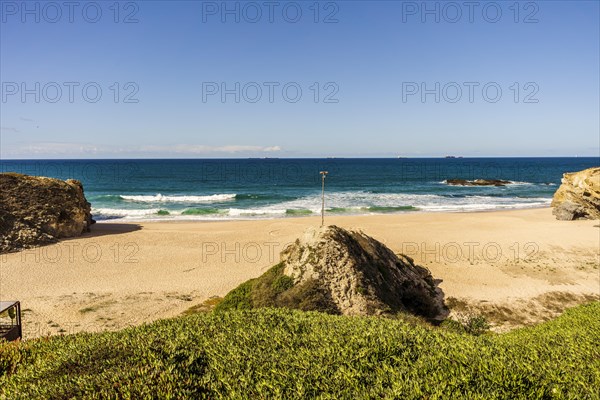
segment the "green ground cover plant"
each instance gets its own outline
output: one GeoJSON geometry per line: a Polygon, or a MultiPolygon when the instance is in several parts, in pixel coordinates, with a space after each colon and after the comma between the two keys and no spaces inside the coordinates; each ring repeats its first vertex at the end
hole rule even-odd
{"type": "Polygon", "coordinates": [[[137,398],[146,399],[217,398],[386,398],[551,399],[597,399],[600,383],[600,301],[570,309],[555,320],[501,334],[486,333],[475,335],[450,329],[419,324],[402,318],[348,317],[280,308],[267,308],[201,313],[157,322],[116,332],[87,333],[0,344],[0,399],[137,398]]]}

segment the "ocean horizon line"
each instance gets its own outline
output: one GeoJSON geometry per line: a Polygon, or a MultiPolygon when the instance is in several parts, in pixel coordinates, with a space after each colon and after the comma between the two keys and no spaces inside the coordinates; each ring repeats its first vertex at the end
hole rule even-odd
{"type": "Polygon", "coordinates": [[[124,160],[128,161],[133,160],[137,161],[150,160],[159,160],[163,161],[174,160],[279,160],[330,160],[337,159],[360,160],[417,159],[449,159],[447,160],[474,159],[579,159],[596,158],[600,160],[600,155],[555,156],[461,156],[385,156],[380,157],[372,156],[340,156],[308,157],[155,157],[111,158],[11,158],[0,158],[0,162],[25,161],[101,161],[106,160],[115,161],[124,160]]]}
{"type": "Polygon", "coordinates": [[[418,210],[426,212],[467,212],[498,209],[516,209],[547,206],[565,173],[581,170],[600,164],[597,158],[570,157],[556,158],[455,158],[437,157],[429,158],[260,158],[163,159],[29,160],[0,161],[0,171],[63,179],[76,179],[82,182],[87,199],[91,203],[92,213],[97,220],[188,219],[258,219],[276,217],[286,218],[320,213],[322,206],[322,171],[329,171],[324,183],[326,213],[344,215],[412,213],[418,210]]]}

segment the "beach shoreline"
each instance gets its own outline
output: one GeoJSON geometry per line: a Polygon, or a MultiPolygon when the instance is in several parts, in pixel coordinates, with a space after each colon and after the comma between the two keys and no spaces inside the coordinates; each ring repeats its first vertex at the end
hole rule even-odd
{"type": "MultiPolygon", "coordinates": [[[[279,261],[279,252],[307,229],[320,226],[320,216],[305,217],[206,221],[121,221],[96,223],[90,233],[51,245],[0,256],[0,297],[22,301],[26,338],[65,333],[110,330],[176,316],[214,296],[223,296],[242,282],[258,276],[279,261]]],[[[360,230],[389,246],[394,252],[409,255],[417,264],[427,267],[439,282],[447,303],[457,312],[483,313],[504,322],[497,325],[497,330],[504,330],[549,319],[571,306],[600,297],[600,271],[598,265],[598,220],[556,221],[550,208],[468,212],[415,212],[396,214],[352,215],[326,215],[325,224],[360,230]]]]}
{"type": "MultiPolygon", "coordinates": [[[[187,217],[163,218],[150,218],[146,219],[142,218],[137,219],[133,218],[123,218],[103,219],[95,222],[99,224],[137,224],[160,223],[183,223],[226,222],[254,221],[271,220],[301,219],[314,218],[320,218],[320,214],[313,213],[310,215],[298,215],[254,217],[220,218],[187,217]]],[[[480,214],[529,210],[537,210],[548,209],[548,206],[536,206],[529,207],[485,209],[479,210],[445,210],[441,211],[425,210],[418,209],[409,211],[382,212],[360,213],[346,213],[342,214],[332,213],[325,211],[326,218],[333,217],[361,217],[378,216],[401,215],[424,214],[480,214]]]]}

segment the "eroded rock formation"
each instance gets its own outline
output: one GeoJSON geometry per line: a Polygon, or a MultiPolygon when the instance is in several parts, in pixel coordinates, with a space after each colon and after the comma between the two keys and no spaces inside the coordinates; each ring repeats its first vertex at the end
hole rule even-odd
{"type": "Polygon", "coordinates": [[[0,178],[0,253],[14,251],[55,242],[57,239],[78,236],[85,232],[89,231],[90,225],[94,222],[91,215],[91,205],[85,198],[82,185],[79,181],[70,179],[65,181],[52,178],[31,176],[13,173],[1,173],[0,178]]]}
{"type": "Polygon", "coordinates": [[[281,262],[259,278],[244,283],[225,297],[220,309],[235,309],[268,306],[293,308],[308,311],[313,310],[345,315],[388,315],[403,311],[434,319],[444,317],[447,311],[443,303],[443,294],[437,287],[429,270],[415,264],[411,258],[403,255],[398,256],[383,244],[361,232],[345,230],[336,226],[330,226],[317,229],[310,229],[300,238],[281,252],[281,262]]]}
{"type": "Polygon", "coordinates": [[[553,213],[558,220],[595,219],[600,219],[600,166],[577,172],[563,174],[562,183],[554,195],[551,205],[553,208],[553,213]]]}

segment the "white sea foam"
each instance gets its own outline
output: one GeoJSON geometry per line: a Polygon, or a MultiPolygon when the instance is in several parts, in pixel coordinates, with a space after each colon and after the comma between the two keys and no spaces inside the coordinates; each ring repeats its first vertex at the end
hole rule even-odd
{"type": "Polygon", "coordinates": [[[535,185],[535,184],[531,182],[515,181],[511,181],[507,186],[511,185],[518,186],[526,186],[535,185]]]}
{"type": "MultiPolygon", "coordinates": [[[[506,186],[524,186],[535,185],[535,183],[522,181],[507,181],[509,182],[503,185],[506,186]]],[[[478,188],[485,187],[495,187],[497,186],[491,185],[487,186],[483,185],[482,186],[474,185],[453,185],[451,186],[464,187],[474,187],[478,188]]],[[[437,183],[444,184],[448,184],[447,180],[444,180],[437,183]]]]}
{"type": "MultiPolygon", "coordinates": [[[[541,207],[550,205],[551,199],[545,198],[496,197],[480,195],[460,197],[452,197],[429,194],[402,194],[384,193],[380,194],[364,192],[339,192],[326,195],[326,210],[334,209],[338,212],[357,213],[368,213],[369,207],[413,207],[425,211],[479,211],[499,209],[541,207]]],[[[321,205],[321,200],[319,196],[307,196],[299,199],[247,210],[241,209],[230,209],[228,215],[237,217],[242,216],[252,216],[279,215],[286,214],[286,210],[293,209],[309,210],[316,214],[320,213],[321,205]]]]}
{"type": "MultiPolygon", "coordinates": [[[[370,207],[397,208],[400,212],[404,206],[410,211],[409,207],[428,212],[448,212],[489,211],[497,209],[508,209],[542,207],[548,206],[552,202],[550,198],[537,197],[533,198],[477,195],[465,196],[446,196],[430,194],[376,193],[358,191],[360,192],[334,192],[326,193],[325,201],[327,210],[338,213],[361,214],[367,214],[372,212],[370,207]]],[[[169,215],[158,215],[159,208],[141,209],[116,209],[104,208],[94,209],[91,213],[105,219],[117,217],[142,220],[161,219],[177,219],[200,220],[231,219],[274,218],[300,214],[291,213],[287,210],[307,210],[315,214],[319,214],[321,209],[321,200],[320,195],[311,195],[288,201],[262,206],[257,206],[246,208],[222,208],[222,212],[196,215],[182,214],[185,208],[177,209],[168,208],[169,215]]],[[[199,197],[197,196],[179,196],[183,197],[199,197]]],[[[213,196],[200,196],[205,198],[213,196]]]]}
{"type": "Polygon", "coordinates": [[[188,195],[176,196],[163,195],[159,193],[156,195],[120,195],[121,199],[136,202],[168,202],[175,203],[180,202],[195,203],[202,203],[219,202],[233,200],[236,198],[236,194],[217,194],[201,196],[188,195]]]}
{"type": "Polygon", "coordinates": [[[249,209],[244,209],[230,208],[228,211],[228,215],[235,217],[244,216],[249,216],[272,215],[281,215],[286,214],[286,209],[263,207],[265,208],[249,209]]]}
{"type": "Polygon", "coordinates": [[[161,209],[122,209],[100,208],[93,208],[91,211],[94,217],[98,216],[103,217],[138,217],[154,215],[158,213],[161,209]]]}

